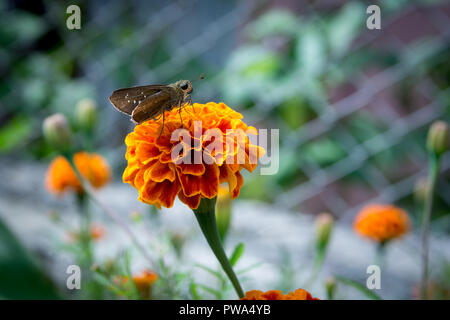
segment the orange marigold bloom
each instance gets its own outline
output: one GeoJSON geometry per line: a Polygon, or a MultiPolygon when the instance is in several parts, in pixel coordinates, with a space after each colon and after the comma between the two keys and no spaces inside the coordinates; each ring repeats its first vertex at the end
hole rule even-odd
{"type": "Polygon", "coordinates": [[[181,122],[178,107],[165,113],[164,128],[160,136],[162,121],[162,116],[156,121],[150,120],[136,126],[133,132],[129,133],[125,140],[127,147],[126,157],[128,165],[123,174],[123,181],[130,184],[138,190],[140,201],[160,207],[171,207],[176,197],[193,209],[198,208],[201,198],[214,198],[218,193],[220,183],[228,182],[230,196],[235,199],[238,195],[243,184],[243,178],[240,171],[243,167],[251,172],[257,165],[257,159],[265,153],[264,149],[251,143],[245,131],[257,134],[256,129],[247,125],[241,120],[243,116],[222,103],[215,103],[211,102],[206,104],[196,104],[192,106],[193,110],[185,108],[181,110],[181,122]],[[186,141],[183,135],[171,141],[173,131],[185,128],[190,141],[186,141]],[[182,145],[182,151],[172,158],[172,153],[182,145]],[[223,146],[218,152],[211,144],[223,146]]]}
{"type": "Polygon", "coordinates": [[[133,275],[133,281],[138,289],[140,290],[144,290],[148,288],[155,282],[157,281],[158,277],[158,275],[154,272],[150,270],[145,270],[139,274],[133,275]]]}
{"type": "Polygon", "coordinates": [[[307,291],[303,289],[299,288],[293,292],[289,292],[289,293],[285,295],[279,290],[270,290],[265,292],[258,290],[253,290],[245,292],[245,297],[240,300],[320,300],[317,298],[313,298],[311,294],[307,291]]]}
{"type": "MultiPolygon", "coordinates": [[[[80,192],[82,191],[82,186],[75,172],[67,159],[62,156],[58,156],[51,163],[47,171],[46,178],[46,188],[52,193],[61,194],[70,189],[80,192]]],[[[76,167],[84,178],[89,181],[94,188],[99,188],[106,184],[111,178],[111,171],[109,166],[105,159],[99,155],[94,153],[90,154],[83,151],[75,154],[74,157],[74,162],[76,167]]]]}
{"type": "Polygon", "coordinates": [[[384,242],[394,238],[396,238],[406,233],[410,227],[410,220],[407,213],[403,210],[392,205],[378,204],[372,204],[363,208],[356,216],[353,227],[356,232],[364,236],[380,242],[384,242]]]}

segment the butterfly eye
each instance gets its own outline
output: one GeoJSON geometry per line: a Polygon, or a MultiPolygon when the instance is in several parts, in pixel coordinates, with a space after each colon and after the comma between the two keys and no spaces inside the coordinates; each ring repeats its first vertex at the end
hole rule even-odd
{"type": "Polygon", "coordinates": [[[187,90],[188,88],[188,82],[187,84],[186,82],[182,84],[180,88],[183,90],[187,90]]]}

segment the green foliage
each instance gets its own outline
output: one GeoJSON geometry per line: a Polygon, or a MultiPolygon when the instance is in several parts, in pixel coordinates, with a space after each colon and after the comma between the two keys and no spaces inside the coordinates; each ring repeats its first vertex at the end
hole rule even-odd
{"type": "Polygon", "coordinates": [[[381,297],[376,294],[365,286],[356,281],[341,276],[337,276],[336,279],[337,281],[342,283],[343,284],[353,287],[369,299],[372,300],[381,300],[381,297]]]}
{"type": "MultiPolygon", "coordinates": [[[[201,269],[205,271],[215,278],[216,278],[218,284],[216,289],[206,285],[197,283],[193,280],[191,280],[190,287],[190,293],[192,298],[197,300],[199,299],[203,299],[203,296],[199,293],[199,289],[204,292],[209,294],[216,299],[225,299],[229,291],[232,287],[228,279],[225,274],[221,268],[217,271],[209,267],[202,264],[195,264],[196,267],[201,269]]],[[[230,264],[234,267],[237,263],[243,254],[245,247],[243,243],[238,243],[234,248],[230,257],[229,258],[230,264]]],[[[247,269],[249,270],[244,270],[245,273],[252,269],[247,269]]],[[[237,274],[242,273],[242,269],[240,273],[238,270],[237,274]]],[[[255,268],[252,265],[251,268],[255,268]]]]}
{"type": "Polygon", "coordinates": [[[38,264],[32,256],[11,231],[0,218],[0,297],[6,299],[60,299],[61,295],[53,282],[38,264]]]}
{"type": "Polygon", "coordinates": [[[19,146],[27,143],[31,136],[33,128],[33,121],[28,116],[24,115],[18,115],[12,119],[5,125],[0,128],[0,153],[4,153],[9,152],[19,146]]]}

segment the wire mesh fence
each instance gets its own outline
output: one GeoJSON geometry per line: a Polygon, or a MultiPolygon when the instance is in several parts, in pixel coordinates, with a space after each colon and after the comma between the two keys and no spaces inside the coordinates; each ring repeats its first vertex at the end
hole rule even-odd
{"type": "MultiPolygon", "coordinates": [[[[391,4],[380,2],[382,9],[382,30],[368,30],[365,26],[365,4],[354,2],[334,2],[318,4],[287,1],[285,5],[291,13],[274,22],[264,18],[272,12],[282,12],[275,2],[267,1],[232,2],[226,1],[209,2],[200,0],[167,3],[130,1],[126,3],[93,1],[82,5],[84,17],[81,31],[60,30],[66,4],[54,2],[42,3],[46,21],[40,31],[40,36],[56,31],[56,41],[41,39],[31,44],[31,52],[38,54],[33,64],[49,63],[50,69],[40,71],[48,76],[44,83],[36,83],[50,92],[61,84],[67,95],[43,102],[48,110],[61,109],[70,110],[80,95],[95,95],[103,109],[98,139],[116,163],[117,168],[123,166],[123,138],[130,125],[124,117],[112,111],[107,98],[116,87],[175,81],[181,78],[195,78],[203,72],[207,80],[195,83],[194,101],[222,101],[233,105],[257,128],[280,128],[280,174],[275,177],[251,177],[254,181],[247,189],[261,186],[257,198],[291,209],[314,213],[328,211],[339,217],[350,216],[366,202],[379,201],[411,203],[415,182],[427,172],[424,139],[427,127],[435,119],[448,117],[448,57],[450,30],[450,5],[439,2],[422,2],[391,4]],[[253,68],[271,68],[270,61],[275,64],[282,60],[274,72],[268,70],[267,82],[252,84],[247,74],[255,71],[236,67],[236,51],[243,47],[265,56],[264,64],[253,68]],[[49,62],[40,61],[39,52],[49,42],[56,60],[64,53],[71,62],[67,74],[61,77],[49,62]],[[303,60],[294,68],[291,63],[292,49],[305,53],[309,60],[303,60]],[[352,35],[346,40],[336,39],[333,31],[352,35]],[[310,30],[320,42],[308,42],[310,30]],[[266,26],[270,30],[263,36],[257,36],[266,26]],[[406,90],[411,98],[408,102],[401,94],[406,90]],[[295,117],[303,119],[292,124],[295,117]]],[[[19,101],[23,106],[20,112],[28,112],[26,98],[19,96],[31,85],[4,67],[3,75],[14,79],[2,95],[2,119],[15,112],[14,107],[19,101]]],[[[447,181],[440,179],[438,188],[442,211],[448,211],[450,203],[450,189],[447,181]]],[[[31,56],[9,57],[11,63],[21,63],[31,56]]],[[[19,38],[10,45],[17,53],[23,49],[19,38]]],[[[450,165],[449,157],[445,157],[442,169],[445,177],[450,165]]],[[[6,16],[16,15],[21,10],[14,8],[5,11],[6,16]]],[[[243,191],[244,195],[255,196],[253,192],[243,191]]],[[[29,105],[30,110],[39,109],[29,105]]]]}

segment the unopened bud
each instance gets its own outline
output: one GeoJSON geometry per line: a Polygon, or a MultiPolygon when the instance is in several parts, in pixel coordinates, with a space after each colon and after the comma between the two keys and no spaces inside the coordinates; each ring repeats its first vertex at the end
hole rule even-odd
{"type": "Polygon", "coordinates": [[[97,105],[94,99],[86,98],[79,101],[76,106],[76,119],[79,126],[86,129],[91,130],[96,125],[97,119],[97,105]]]}
{"type": "Polygon", "coordinates": [[[317,246],[319,250],[324,250],[326,247],[328,243],[332,230],[334,223],[334,219],[332,215],[328,213],[321,213],[317,218],[316,222],[317,242],[317,246]]]}
{"type": "Polygon", "coordinates": [[[431,126],[428,133],[427,142],[427,147],[428,151],[435,154],[439,156],[448,150],[448,126],[446,122],[442,121],[435,121],[431,126]]]}
{"type": "Polygon", "coordinates": [[[141,213],[137,211],[134,211],[130,213],[130,217],[133,222],[137,223],[141,223],[143,219],[142,220],[142,215],[141,213]]]}
{"type": "Polygon", "coordinates": [[[170,240],[173,247],[177,256],[180,257],[181,257],[184,245],[186,241],[186,235],[182,233],[178,232],[177,232],[170,234],[170,240]]]}
{"type": "Polygon", "coordinates": [[[46,118],[43,123],[43,132],[44,136],[48,143],[61,150],[67,149],[70,144],[71,135],[71,131],[67,121],[63,114],[58,113],[53,115],[46,118]]]}
{"type": "Polygon", "coordinates": [[[332,276],[333,277],[329,277],[325,282],[325,288],[327,293],[327,297],[329,300],[333,300],[336,287],[336,278],[332,276]]]}

